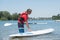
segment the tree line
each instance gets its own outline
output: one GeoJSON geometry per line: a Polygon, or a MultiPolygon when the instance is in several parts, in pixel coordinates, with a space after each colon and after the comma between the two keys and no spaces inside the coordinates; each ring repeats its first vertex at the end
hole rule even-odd
{"type": "Polygon", "coordinates": [[[55,20],[60,20],[60,14],[59,14],[52,16],[52,19],[55,20]]]}
{"type": "Polygon", "coordinates": [[[18,18],[18,13],[15,13],[11,14],[7,11],[0,11],[0,20],[17,20],[18,18]]]}
{"type": "MultiPolygon", "coordinates": [[[[17,20],[18,18],[18,13],[11,13],[7,11],[0,11],[0,20],[17,20]]],[[[29,18],[29,20],[36,20],[34,19],[39,20],[44,20],[46,19],[49,20],[47,19],[51,20],[49,19],[56,20],[60,20],[60,14],[56,15],[55,15],[49,18],[40,18],[42,17],[36,18],[29,18]]]]}

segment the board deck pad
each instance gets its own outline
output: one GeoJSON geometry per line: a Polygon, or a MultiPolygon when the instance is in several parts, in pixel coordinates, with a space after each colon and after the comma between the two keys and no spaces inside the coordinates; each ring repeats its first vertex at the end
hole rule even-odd
{"type": "Polygon", "coordinates": [[[8,36],[10,37],[19,37],[30,36],[38,35],[50,33],[54,31],[54,29],[52,28],[48,28],[50,29],[46,29],[34,31],[22,33],[12,34],[8,36]]]}

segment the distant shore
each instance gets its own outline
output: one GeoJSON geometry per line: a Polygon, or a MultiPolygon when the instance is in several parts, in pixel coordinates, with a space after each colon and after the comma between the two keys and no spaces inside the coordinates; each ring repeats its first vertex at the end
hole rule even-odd
{"type": "MultiPolygon", "coordinates": [[[[0,20],[17,20],[18,18],[19,13],[16,12],[11,14],[10,12],[6,11],[0,11],[0,20]]],[[[60,14],[56,14],[58,15],[54,15],[51,17],[38,17],[36,18],[30,17],[29,20],[60,20],[60,14]]]]}

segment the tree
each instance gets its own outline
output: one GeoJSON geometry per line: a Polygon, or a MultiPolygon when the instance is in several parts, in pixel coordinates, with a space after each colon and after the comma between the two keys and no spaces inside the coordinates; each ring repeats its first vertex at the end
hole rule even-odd
{"type": "Polygon", "coordinates": [[[0,11],[0,19],[3,15],[3,11],[0,11]]]}
{"type": "Polygon", "coordinates": [[[9,12],[7,11],[3,11],[3,17],[8,18],[6,19],[11,20],[11,16],[9,12]]]}
{"type": "Polygon", "coordinates": [[[0,11],[0,20],[17,20],[18,18],[18,14],[16,13],[12,14],[12,15],[7,11],[0,11]]]}
{"type": "Polygon", "coordinates": [[[55,20],[60,20],[60,14],[56,15],[58,16],[52,16],[52,19],[55,20]]]}
{"type": "Polygon", "coordinates": [[[13,14],[12,15],[12,20],[17,20],[18,19],[18,15],[19,14],[15,13],[13,14]]]}

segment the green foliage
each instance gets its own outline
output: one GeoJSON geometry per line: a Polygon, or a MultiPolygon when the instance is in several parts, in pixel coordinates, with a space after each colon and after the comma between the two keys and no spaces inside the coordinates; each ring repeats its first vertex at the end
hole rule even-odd
{"type": "Polygon", "coordinates": [[[3,11],[0,11],[0,18],[3,17],[3,11]]]}
{"type": "Polygon", "coordinates": [[[52,19],[55,20],[60,20],[60,14],[56,15],[58,16],[52,16],[52,19]]]}
{"type": "Polygon", "coordinates": [[[7,18],[9,20],[11,20],[11,16],[9,12],[7,11],[3,11],[3,16],[7,18]]]}
{"type": "Polygon", "coordinates": [[[12,20],[17,20],[18,19],[18,15],[19,14],[15,13],[13,14],[12,15],[12,20]]]}
{"type": "Polygon", "coordinates": [[[0,20],[8,20],[6,17],[2,17],[0,20]]]}
{"type": "Polygon", "coordinates": [[[0,20],[17,20],[18,16],[18,14],[16,13],[12,14],[12,15],[7,11],[0,11],[0,20]]]}
{"type": "MultiPolygon", "coordinates": [[[[18,18],[18,13],[13,13],[12,15],[7,11],[0,11],[0,20],[17,20],[18,18]]],[[[60,20],[60,14],[56,15],[58,16],[52,16],[53,21],[54,20],[60,20]]],[[[40,19],[48,19],[48,18],[37,18],[40,19]]],[[[31,19],[37,19],[35,18],[28,18],[31,19]]],[[[51,19],[50,17],[49,20],[50,19],[51,19]]]]}

